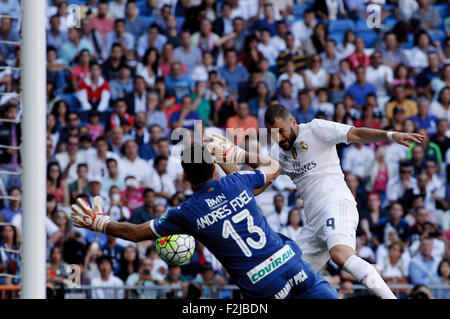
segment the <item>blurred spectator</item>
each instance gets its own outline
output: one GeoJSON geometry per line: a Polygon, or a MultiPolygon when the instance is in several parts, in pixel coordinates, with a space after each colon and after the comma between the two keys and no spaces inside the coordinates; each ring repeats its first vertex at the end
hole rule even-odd
{"type": "Polygon", "coordinates": [[[384,65],[386,65],[392,69],[396,68],[400,65],[404,65],[408,64],[408,59],[400,45],[398,41],[397,37],[394,32],[389,31],[384,34],[384,47],[381,51],[381,58],[384,65]]]}
{"type": "MultiPolygon", "coordinates": [[[[450,283],[449,281],[450,277],[450,261],[447,259],[443,259],[440,263],[438,267],[437,273],[438,275],[437,277],[433,277],[430,281],[430,285],[449,285],[450,283]]],[[[432,290],[433,295],[438,299],[448,299],[450,298],[450,294],[448,290],[432,290]]]]}
{"type": "Polygon", "coordinates": [[[386,151],[385,147],[381,146],[377,150],[375,154],[375,158],[372,162],[367,169],[369,170],[365,173],[368,175],[368,180],[365,188],[369,191],[376,192],[379,194],[385,194],[389,180],[393,178],[397,175],[397,167],[391,164],[386,162],[385,157],[386,151]]]}
{"type": "Polygon", "coordinates": [[[77,166],[77,179],[71,183],[69,185],[69,189],[71,202],[75,202],[76,198],[81,194],[85,194],[88,193],[88,167],[86,163],[79,163],[77,166]]]}
{"type": "Polygon", "coordinates": [[[399,84],[394,87],[393,92],[393,98],[391,102],[387,103],[385,107],[386,109],[386,115],[389,119],[393,117],[394,109],[398,107],[402,108],[406,113],[406,117],[410,117],[416,115],[418,112],[418,108],[416,102],[406,98],[404,86],[399,84]]]}
{"type": "Polygon", "coordinates": [[[375,192],[368,193],[367,206],[367,210],[363,212],[360,216],[360,226],[369,240],[370,240],[376,245],[380,244],[379,243],[376,237],[373,236],[373,234],[376,230],[376,226],[381,219],[387,217],[387,213],[386,210],[381,208],[381,198],[379,194],[375,192]]]}
{"type": "Polygon", "coordinates": [[[420,21],[420,27],[427,29],[436,29],[441,23],[441,19],[437,9],[431,6],[432,1],[426,0],[418,0],[417,2],[419,5],[418,10],[414,12],[411,18],[416,19],[420,21]]]}
{"type": "Polygon", "coordinates": [[[296,45],[295,39],[293,33],[287,33],[285,36],[285,40],[286,48],[280,52],[279,57],[278,55],[277,61],[278,73],[281,74],[285,71],[286,63],[290,60],[294,61],[296,68],[296,72],[300,73],[306,69],[307,63],[307,56],[303,46],[296,45]]]}
{"type": "Polygon", "coordinates": [[[408,284],[408,268],[409,264],[404,262],[406,261],[402,257],[403,250],[403,246],[401,242],[394,242],[389,245],[388,250],[388,255],[381,259],[377,264],[382,274],[383,279],[388,283],[393,284],[408,284]]]}
{"type": "Polygon", "coordinates": [[[167,157],[160,155],[154,159],[154,163],[147,176],[145,177],[144,182],[146,186],[151,188],[154,190],[157,197],[156,203],[164,204],[165,205],[172,197],[175,194],[176,190],[172,177],[167,171],[168,159],[167,157]]]}
{"type": "Polygon", "coordinates": [[[88,50],[91,55],[93,54],[94,50],[90,43],[85,39],[81,39],[81,34],[79,30],[73,27],[68,29],[68,39],[60,48],[60,57],[65,65],[73,65],[79,53],[83,50],[88,50]]]}
{"type": "Polygon", "coordinates": [[[299,210],[297,209],[293,209],[289,212],[287,220],[287,225],[281,228],[280,233],[284,235],[293,240],[297,239],[300,233],[303,228],[303,223],[301,215],[299,210]]]}
{"type": "MultiPolygon", "coordinates": [[[[0,40],[5,41],[20,42],[20,37],[17,31],[13,30],[12,25],[12,19],[9,17],[2,17],[0,23],[0,40]]],[[[2,43],[0,46],[0,52],[1,56],[5,59],[13,59],[14,55],[15,44],[6,43],[2,43]]]]}
{"type": "Polygon", "coordinates": [[[167,91],[171,92],[177,97],[177,101],[181,101],[182,97],[189,94],[194,87],[194,83],[189,75],[182,74],[182,64],[176,61],[171,64],[170,74],[165,80],[165,82],[167,91]]]}
{"type": "Polygon", "coordinates": [[[266,216],[267,224],[268,222],[269,226],[277,232],[281,231],[283,227],[287,226],[288,222],[288,212],[286,209],[284,196],[280,194],[276,194],[278,195],[275,195],[273,200],[274,210],[266,216]]]}
{"type": "Polygon", "coordinates": [[[305,123],[307,123],[314,119],[316,113],[311,104],[311,99],[309,93],[308,95],[308,91],[304,90],[305,91],[299,91],[298,96],[298,108],[293,110],[292,115],[295,117],[298,124],[305,123]]]}
{"type": "Polygon", "coordinates": [[[231,49],[226,51],[224,57],[225,65],[218,69],[218,77],[224,80],[228,90],[231,95],[237,95],[238,89],[238,83],[247,80],[248,76],[248,71],[242,66],[237,64],[237,60],[238,56],[236,50],[231,49]]]}
{"type": "Polygon", "coordinates": [[[449,129],[449,124],[445,119],[441,119],[437,121],[437,129],[436,134],[435,134],[430,137],[430,141],[438,145],[442,155],[445,155],[447,151],[450,147],[450,138],[446,135],[449,135],[447,133],[449,129]]]}
{"type": "Polygon", "coordinates": [[[340,282],[339,296],[342,300],[351,296],[355,293],[354,288],[353,282],[350,280],[344,280],[340,282]]]}
{"type": "Polygon", "coordinates": [[[308,38],[312,36],[314,27],[315,27],[316,23],[316,18],[315,13],[314,11],[310,9],[306,9],[303,13],[303,20],[296,21],[291,27],[292,32],[295,37],[296,40],[302,43],[304,43],[308,38]]]}
{"type": "Polygon", "coordinates": [[[432,256],[433,242],[431,238],[423,238],[420,245],[419,252],[416,256],[412,258],[410,263],[409,268],[410,279],[411,283],[415,285],[420,284],[428,286],[430,282],[436,280],[438,268],[441,261],[432,256]]]}
{"type": "Polygon", "coordinates": [[[134,48],[135,39],[132,33],[127,32],[127,28],[125,20],[121,19],[117,19],[114,23],[114,29],[106,35],[105,40],[106,50],[110,53],[114,46],[117,42],[124,52],[125,52],[134,48]]]}
{"type": "MultiPolygon", "coordinates": [[[[165,285],[164,277],[160,274],[152,271],[154,269],[153,260],[150,258],[146,258],[140,261],[139,271],[136,272],[129,275],[126,280],[126,286],[134,286],[155,287],[158,285],[165,285]]],[[[136,290],[135,293],[136,297],[140,299],[156,299],[159,295],[159,291],[145,290],[136,290]]],[[[133,291],[130,292],[133,293],[133,291]]]]}
{"type": "Polygon", "coordinates": [[[130,212],[127,206],[125,206],[121,198],[121,190],[116,186],[114,185],[109,188],[109,206],[105,205],[104,210],[106,214],[110,216],[112,221],[126,221],[130,219],[130,212]]]}
{"type": "MultiPolygon", "coordinates": [[[[92,278],[91,285],[97,287],[105,286],[106,287],[123,287],[124,285],[122,280],[115,276],[112,272],[112,262],[110,256],[101,256],[96,259],[96,261],[100,274],[99,276],[92,278]]],[[[120,289],[99,289],[101,288],[92,290],[92,299],[123,299],[125,295],[124,290],[120,289]]]]}
{"type": "Polygon", "coordinates": [[[131,213],[136,208],[141,206],[143,203],[143,188],[138,186],[140,185],[139,184],[135,177],[131,175],[130,175],[125,178],[125,181],[126,187],[121,193],[121,198],[126,206],[130,209],[131,213]]]}
{"type": "Polygon", "coordinates": [[[90,22],[94,30],[98,31],[102,38],[103,40],[109,32],[113,31],[114,27],[114,21],[112,18],[108,17],[109,9],[109,5],[107,1],[101,1],[98,5],[98,11],[96,15],[89,20],[85,20],[90,22]]]}
{"type": "Polygon", "coordinates": [[[177,61],[183,61],[186,67],[187,74],[191,75],[196,65],[200,63],[202,59],[202,55],[200,50],[195,47],[191,47],[191,34],[187,31],[182,31],[180,38],[180,46],[174,50],[174,59],[177,61]]]}
{"type": "Polygon", "coordinates": [[[67,183],[62,174],[60,166],[58,163],[53,162],[48,165],[47,170],[47,194],[53,195],[58,203],[68,207],[70,203],[70,198],[69,189],[67,183]]]}
{"type": "Polygon", "coordinates": [[[156,198],[156,195],[153,189],[149,188],[146,188],[143,193],[143,196],[144,204],[133,211],[133,214],[130,219],[130,222],[136,224],[141,224],[152,219],[153,219],[153,211],[156,198]]]}
{"type": "Polygon", "coordinates": [[[81,108],[86,111],[93,110],[97,110],[101,112],[105,111],[109,106],[109,101],[111,97],[110,89],[109,84],[102,75],[101,66],[95,61],[90,63],[90,72],[88,76],[80,83],[78,90],[76,94],[81,104],[81,108]]]}
{"type": "Polygon", "coordinates": [[[13,187],[8,190],[9,201],[8,199],[9,204],[8,206],[0,210],[0,215],[5,223],[7,223],[11,222],[13,218],[16,214],[20,214],[22,213],[21,202],[22,192],[20,188],[16,187],[13,187]]]}
{"type": "Polygon", "coordinates": [[[309,66],[304,72],[305,87],[309,90],[316,91],[320,88],[325,88],[329,81],[329,75],[327,71],[322,67],[322,59],[319,54],[314,54],[310,59],[309,66]]]}
{"type": "Polygon", "coordinates": [[[237,108],[237,114],[228,118],[226,125],[227,128],[230,128],[235,130],[234,132],[237,139],[237,144],[243,144],[245,134],[253,134],[257,132],[258,126],[258,119],[254,116],[250,115],[250,111],[248,103],[244,102],[239,102],[237,108]],[[243,130],[236,130],[240,128],[243,130]]]}
{"type": "Polygon", "coordinates": [[[375,228],[376,229],[374,233],[380,243],[384,243],[389,233],[390,228],[394,228],[397,232],[402,242],[407,242],[411,235],[411,230],[409,225],[403,217],[404,211],[403,206],[399,202],[395,202],[390,204],[389,209],[389,216],[380,219],[375,228]]]}
{"type": "Polygon", "coordinates": [[[348,148],[344,154],[342,161],[342,168],[345,173],[351,173],[357,176],[358,178],[363,179],[366,177],[366,172],[369,167],[374,159],[375,159],[375,155],[372,149],[366,145],[358,143],[354,143],[348,148]]]}
{"type": "Polygon", "coordinates": [[[169,265],[168,270],[167,276],[165,278],[165,282],[166,282],[170,285],[179,285],[181,286],[181,290],[177,290],[169,292],[166,293],[166,298],[171,299],[179,299],[184,298],[187,292],[187,288],[188,284],[186,278],[181,274],[181,270],[180,266],[176,265],[169,265]]]}
{"type": "Polygon", "coordinates": [[[220,298],[221,292],[217,286],[224,286],[228,283],[223,277],[216,273],[215,273],[213,268],[210,263],[206,262],[200,266],[200,272],[192,282],[199,285],[203,288],[202,296],[205,298],[215,299],[220,298]]]}
{"type": "Polygon", "coordinates": [[[427,32],[422,30],[415,34],[414,39],[414,46],[410,53],[409,66],[414,68],[414,73],[417,74],[421,72],[425,68],[429,65],[428,60],[428,54],[437,52],[437,49],[430,43],[432,42],[431,38],[427,32]]]}
{"type": "MultiPolygon", "coordinates": [[[[6,225],[1,228],[0,247],[0,273],[6,273],[15,277],[6,277],[4,282],[1,284],[20,284],[20,278],[22,265],[21,260],[20,254],[13,250],[20,250],[20,240],[17,228],[11,225],[6,225]]],[[[0,282],[4,278],[0,277],[0,282]]]]}
{"type": "Polygon", "coordinates": [[[49,22],[50,26],[49,30],[46,31],[47,46],[51,46],[57,49],[58,51],[67,40],[68,35],[60,30],[60,18],[58,15],[54,15],[50,17],[49,22]]]}
{"type": "Polygon", "coordinates": [[[112,100],[116,100],[120,98],[125,98],[125,96],[133,92],[134,89],[133,80],[130,76],[131,76],[131,69],[125,64],[119,65],[118,74],[118,78],[114,79],[109,82],[110,90],[110,97],[112,100]]]}
{"type": "Polygon", "coordinates": [[[119,262],[119,269],[117,272],[118,277],[123,281],[126,281],[129,276],[130,275],[137,272],[139,268],[140,262],[139,256],[135,245],[131,244],[125,248],[122,252],[121,258],[119,262]]]}
{"type": "Polygon", "coordinates": [[[376,89],[374,85],[366,81],[366,67],[362,66],[358,66],[355,71],[356,76],[356,80],[353,84],[348,87],[347,93],[351,95],[354,99],[357,106],[360,107],[364,106],[366,96],[369,94],[376,94],[376,89]]]}
{"type": "Polygon", "coordinates": [[[161,34],[159,27],[155,24],[150,25],[148,33],[145,33],[138,38],[137,53],[141,58],[145,53],[148,48],[156,48],[159,52],[166,48],[166,44],[170,44],[170,48],[172,49],[171,53],[172,53],[174,44],[167,41],[167,37],[161,34]]]}

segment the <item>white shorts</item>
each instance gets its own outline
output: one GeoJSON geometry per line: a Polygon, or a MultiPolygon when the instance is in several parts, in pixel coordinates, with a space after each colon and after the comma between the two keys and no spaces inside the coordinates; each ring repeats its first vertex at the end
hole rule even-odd
{"type": "Polygon", "coordinates": [[[322,267],[330,259],[329,250],[336,245],[344,245],[355,249],[356,243],[356,231],[359,220],[359,215],[356,206],[356,202],[348,199],[342,199],[334,201],[327,199],[327,203],[316,212],[309,223],[301,230],[296,242],[301,248],[303,253],[302,258],[311,265],[315,271],[319,271],[322,267]]]}

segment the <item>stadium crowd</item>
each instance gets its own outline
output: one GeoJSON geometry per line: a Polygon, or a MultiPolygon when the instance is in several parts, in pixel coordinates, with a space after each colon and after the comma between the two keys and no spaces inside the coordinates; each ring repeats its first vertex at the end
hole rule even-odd
{"type": "MultiPolygon", "coordinates": [[[[412,296],[450,298],[450,290],[429,290],[427,286],[450,285],[450,168],[450,22],[448,1],[434,0],[231,0],[227,1],[205,0],[49,0],[47,11],[47,220],[47,291],[50,298],[64,297],[64,287],[69,274],[68,265],[80,265],[83,284],[95,286],[160,286],[181,283],[183,290],[133,291],[95,289],[86,293],[89,298],[195,298],[231,298],[231,292],[204,288],[232,284],[218,261],[199,241],[190,263],[180,266],[169,266],[159,258],[152,240],[135,244],[103,234],[73,227],[69,218],[70,204],[80,196],[89,201],[97,195],[102,197],[106,212],[114,220],[141,223],[160,216],[170,207],[178,205],[193,193],[184,179],[179,158],[180,146],[170,133],[177,128],[210,132],[241,128],[264,129],[264,111],[270,104],[280,103],[287,107],[300,124],[319,118],[362,127],[420,133],[426,137],[424,143],[407,148],[391,142],[366,145],[357,144],[337,146],[345,179],[357,202],[360,219],[357,234],[357,255],[375,264],[388,284],[415,284],[412,296]],[[368,27],[366,8],[370,3],[379,5],[381,23],[368,27]],[[70,4],[80,5],[75,19],[70,4]]],[[[0,283],[20,283],[20,278],[1,277],[2,272],[20,276],[21,264],[19,255],[9,251],[20,247],[21,229],[21,183],[19,175],[1,175],[0,222],[12,223],[0,229],[0,265],[0,283]]],[[[295,239],[304,225],[303,205],[289,176],[280,176],[265,193],[256,199],[268,222],[276,231],[295,239]]],[[[17,121],[21,119],[20,85],[21,47],[7,42],[0,42],[0,97],[1,119],[17,121]]],[[[20,41],[19,0],[0,0],[0,41],[20,41]]],[[[355,294],[353,278],[330,261],[320,272],[333,284],[339,285],[342,298],[355,294]]],[[[21,138],[20,123],[0,122],[0,144],[18,146],[21,138]]],[[[20,151],[0,148],[0,170],[20,172],[20,151]]],[[[243,134],[236,141],[244,148],[252,143],[243,134]]],[[[411,291],[396,289],[397,296],[407,298],[411,291]]]]}

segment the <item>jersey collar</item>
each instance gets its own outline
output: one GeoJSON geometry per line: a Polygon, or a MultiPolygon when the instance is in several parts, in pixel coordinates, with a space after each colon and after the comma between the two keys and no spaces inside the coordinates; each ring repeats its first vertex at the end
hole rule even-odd
{"type": "Polygon", "coordinates": [[[195,193],[200,192],[209,192],[213,191],[216,187],[217,180],[212,180],[207,182],[206,182],[200,186],[200,187],[195,190],[195,193]]]}

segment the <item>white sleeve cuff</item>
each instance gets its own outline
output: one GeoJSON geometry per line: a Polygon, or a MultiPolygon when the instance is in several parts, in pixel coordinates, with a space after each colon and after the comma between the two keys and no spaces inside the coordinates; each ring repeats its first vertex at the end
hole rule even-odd
{"type": "Polygon", "coordinates": [[[163,236],[159,235],[155,229],[154,224],[154,219],[153,219],[151,220],[150,221],[150,227],[152,231],[158,238],[162,237],[163,236]]]}

